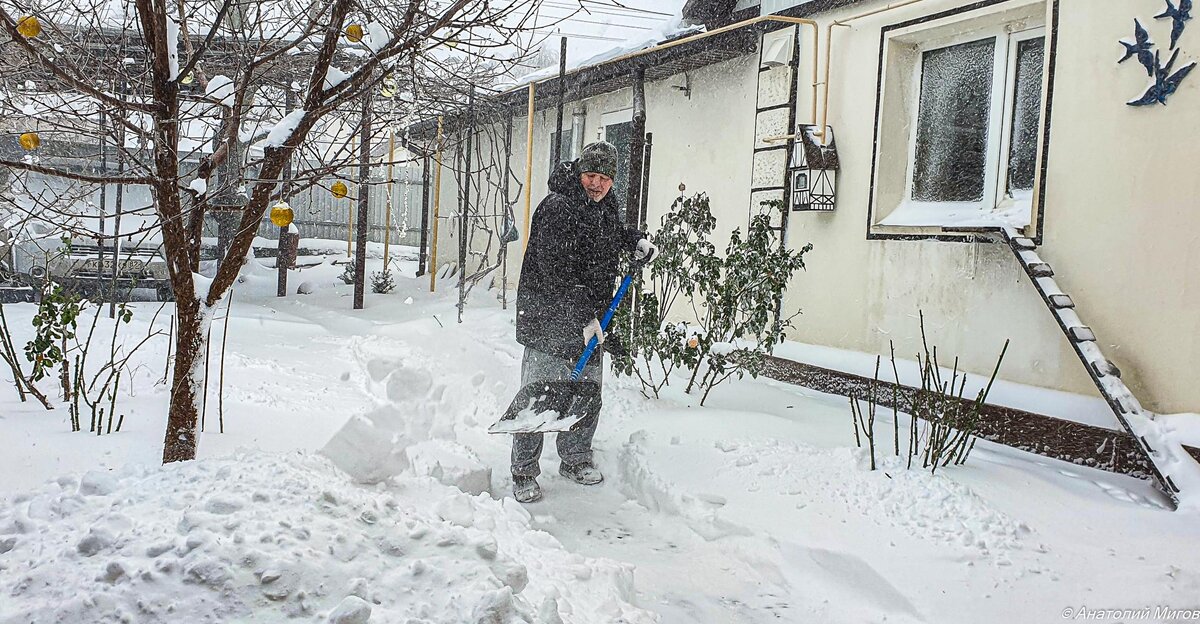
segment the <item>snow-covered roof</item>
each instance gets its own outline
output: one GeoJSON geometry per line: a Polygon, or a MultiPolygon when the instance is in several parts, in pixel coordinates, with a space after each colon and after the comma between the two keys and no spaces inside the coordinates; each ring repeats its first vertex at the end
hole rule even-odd
{"type": "MultiPolygon", "coordinates": [[[[680,15],[662,23],[649,34],[643,38],[621,43],[587,57],[577,60],[568,57],[566,67],[569,73],[585,68],[602,64],[630,53],[652,48],[662,43],[689,35],[704,32],[704,26],[682,26],[680,15]]],[[[559,71],[559,67],[555,65],[532,72],[512,82],[511,86],[521,86],[555,77],[559,71]]]]}

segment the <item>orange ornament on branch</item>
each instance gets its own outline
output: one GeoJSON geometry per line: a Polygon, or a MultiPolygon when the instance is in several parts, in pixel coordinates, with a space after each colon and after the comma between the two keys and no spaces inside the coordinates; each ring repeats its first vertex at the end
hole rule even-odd
{"type": "Polygon", "coordinates": [[[19,143],[25,150],[30,151],[37,149],[40,145],[40,138],[38,134],[34,132],[29,132],[19,135],[19,143]]]}
{"type": "Polygon", "coordinates": [[[294,221],[294,212],[288,203],[281,201],[273,206],[270,213],[270,219],[273,224],[282,228],[288,227],[294,221]]]}
{"type": "Polygon", "coordinates": [[[17,27],[18,33],[27,38],[31,39],[37,37],[41,32],[41,27],[40,22],[37,17],[28,15],[20,17],[17,23],[17,27]]]}

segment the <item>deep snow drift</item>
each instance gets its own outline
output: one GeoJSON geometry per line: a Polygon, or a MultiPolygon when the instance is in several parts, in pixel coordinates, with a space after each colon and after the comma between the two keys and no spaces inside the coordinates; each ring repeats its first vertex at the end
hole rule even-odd
{"type": "Polygon", "coordinates": [[[529,530],[530,514],[512,500],[469,495],[429,478],[407,475],[380,489],[354,487],[324,459],[300,452],[281,455],[248,452],[229,457],[158,468],[133,467],[113,472],[89,471],[80,478],[64,477],[48,488],[11,497],[0,516],[6,597],[0,620],[15,622],[222,622],[256,613],[266,618],[327,617],[340,609],[343,622],[354,622],[354,612],[380,622],[461,622],[654,621],[652,615],[628,604],[632,576],[627,566],[568,553],[548,534],[529,530]]]}

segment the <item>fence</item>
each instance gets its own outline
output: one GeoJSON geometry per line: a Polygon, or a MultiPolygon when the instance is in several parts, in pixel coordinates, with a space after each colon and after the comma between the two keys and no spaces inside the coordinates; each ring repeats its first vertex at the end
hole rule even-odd
{"type": "MultiPolygon", "coordinates": [[[[335,179],[331,178],[294,196],[290,203],[295,213],[295,223],[303,239],[320,239],[347,240],[350,216],[358,210],[357,187],[351,180],[344,180],[351,194],[344,198],[335,198],[329,190],[335,179]]],[[[422,199],[422,171],[420,166],[396,166],[391,200],[392,224],[391,244],[420,246],[422,199]]],[[[368,205],[368,241],[383,243],[387,226],[388,183],[382,178],[372,180],[368,205]]],[[[279,229],[270,222],[268,214],[259,226],[258,235],[268,239],[277,239],[279,229]]]]}

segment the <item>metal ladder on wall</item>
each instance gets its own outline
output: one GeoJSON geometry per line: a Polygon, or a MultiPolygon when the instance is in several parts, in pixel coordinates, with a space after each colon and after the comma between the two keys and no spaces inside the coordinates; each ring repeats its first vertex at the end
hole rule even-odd
{"type": "MultiPolygon", "coordinates": [[[[998,230],[1003,242],[1008,245],[1068,340],[1096,386],[1121,425],[1134,439],[1148,459],[1152,475],[1161,489],[1178,507],[1180,490],[1172,476],[1171,466],[1178,460],[1190,461],[1194,459],[1178,445],[1166,449],[1164,443],[1155,448],[1146,437],[1155,414],[1143,408],[1140,403],[1122,380],[1120,370],[1102,353],[1092,329],[1083,322],[1076,311],[1074,300],[1056,284],[1052,267],[1037,254],[1037,244],[1014,228],[1006,227],[998,230]]],[[[997,233],[995,228],[969,228],[961,231],[992,234],[997,233]]]]}
{"type": "MultiPolygon", "coordinates": [[[[755,100],[755,137],[751,160],[752,169],[747,224],[759,213],[761,200],[789,200],[791,192],[791,178],[789,168],[794,139],[789,136],[796,131],[796,97],[798,85],[799,43],[799,26],[792,25],[770,34],[760,35],[755,100]],[[786,38],[790,53],[785,64],[768,67],[763,64],[767,37],[786,38]]],[[[772,228],[780,233],[781,240],[785,237],[791,210],[785,209],[771,223],[772,228]]]]}

